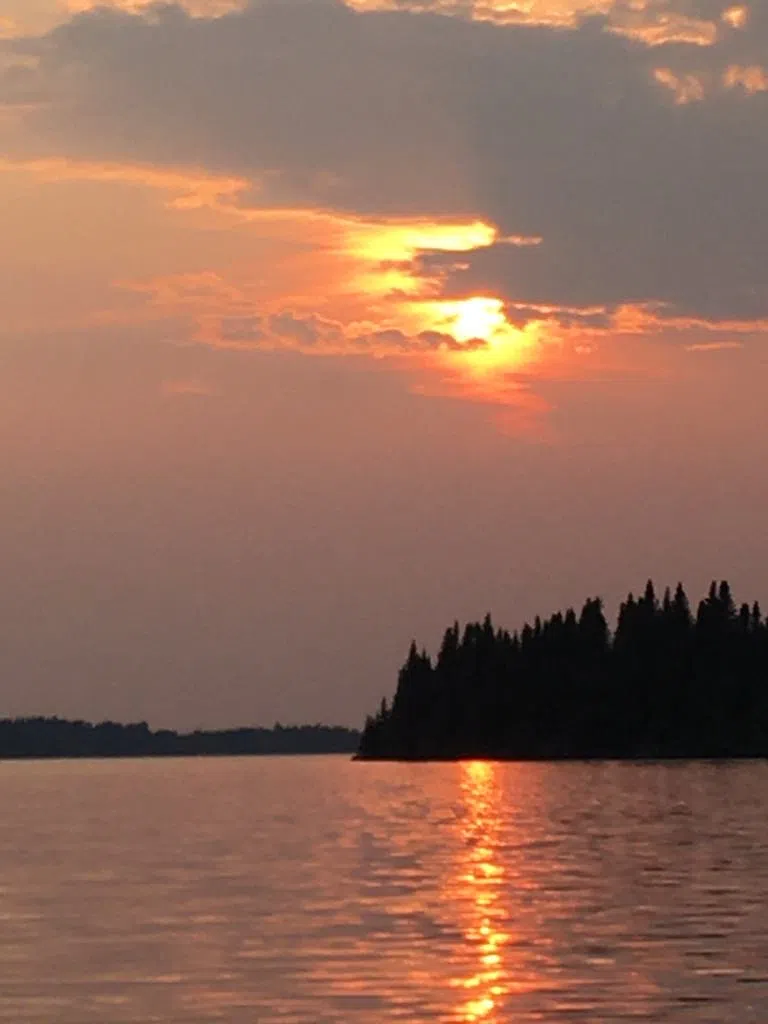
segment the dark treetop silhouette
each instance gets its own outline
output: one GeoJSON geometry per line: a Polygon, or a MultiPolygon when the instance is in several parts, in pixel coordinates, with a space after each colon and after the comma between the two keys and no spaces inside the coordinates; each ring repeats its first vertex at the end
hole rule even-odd
{"type": "Polygon", "coordinates": [[[768,626],[757,603],[736,608],[727,582],[713,583],[693,616],[682,584],[659,600],[650,581],[639,600],[630,595],[620,608],[615,632],[610,634],[600,599],[588,599],[578,616],[572,609],[512,633],[494,627],[489,616],[460,630],[457,622],[446,631],[436,661],[412,645],[391,705],[384,699],[377,714],[367,719],[357,756],[370,759],[533,758],[735,757],[768,756],[768,626]]]}
{"type": "Polygon", "coordinates": [[[142,757],[147,756],[234,755],[321,753],[352,753],[359,743],[359,732],[341,727],[320,725],[283,726],[278,723],[272,728],[244,728],[214,731],[199,731],[183,734],[170,730],[151,731],[145,722],[124,725],[108,721],[94,725],[83,721],[69,721],[56,718],[21,718],[0,720],[0,758],[142,757]]]}

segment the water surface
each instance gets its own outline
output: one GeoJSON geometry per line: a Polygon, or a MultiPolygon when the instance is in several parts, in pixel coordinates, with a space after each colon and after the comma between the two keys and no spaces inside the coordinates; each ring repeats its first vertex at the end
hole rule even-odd
{"type": "Polygon", "coordinates": [[[0,763],[0,1021],[16,1024],[204,1024],[377,1024],[382,1021],[543,1022],[653,1021],[764,1024],[768,1019],[768,765],[760,763],[688,764],[355,764],[342,757],[0,763]]]}

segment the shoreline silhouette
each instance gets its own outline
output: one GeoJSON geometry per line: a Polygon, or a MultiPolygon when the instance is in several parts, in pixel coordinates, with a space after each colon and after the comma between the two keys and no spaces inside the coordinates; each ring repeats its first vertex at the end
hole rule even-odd
{"type": "Polygon", "coordinates": [[[107,721],[94,724],[83,720],[69,720],[56,717],[26,717],[0,720],[0,760],[41,759],[164,757],[193,756],[240,756],[351,753],[357,748],[360,735],[357,730],[320,724],[265,727],[249,727],[219,730],[197,730],[183,734],[169,729],[151,730],[146,722],[123,724],[107,721]]]}
{"type": "Polygon", "coordinates": [[[391,703],[384,698],[376,714],[367,717],[356,757],[361,760],[452,760],[487,758],[501,760],[759,758],[768,756],[768,626],[758,604],[735,606],[728,582],[713,583],[693,614],[682,583],[659,600],[651,580],[639,599],[630,594],[620,607],[615,630],[610,631],[600,598],[588,598],[578,615],[572,608],[535,622],[514,633],[495,627],[490,615],[461,629],[457,622],[447,629],[435,660],[412,644],[391,703]]]}

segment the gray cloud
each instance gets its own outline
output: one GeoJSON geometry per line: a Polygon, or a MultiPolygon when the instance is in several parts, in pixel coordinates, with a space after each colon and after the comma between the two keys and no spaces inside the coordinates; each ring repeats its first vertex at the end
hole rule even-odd
{"type": "Polygon", "coordinates": [[[208,340],[223,347],[242,348],[281,348],[328,354],[359,353],[393,354],[412,352],[447,351],[470,352],[486,347],[488,342],[479,338],[460,341],[447,333],[427,330],[411,335],[397,329],[361,330],[315,314],[300,315],[288,309],[276,314],[265,316],[218,317],[215,335],[208,340]]]}
{"type": "MultiPolygon", "coordinates": [[[[158,6],[142,16],[100,9],[74,18],[44,37],[7,44],[39,61],[24,89],[49,100],[27,116],[27,132],[40,150],[80,157],[198,166],[245,175],[260,183],[265,201],[307,204],[380,215],[479,215],[498,225],[502,234],[542,236],[542,246],[522,249],[504,243],[466,255],[461,266],[445,265],[437,255],[424,257],[425,270],[442,265],[448,295],[491,290],[511,303],[586,307],[660,302],[676,315],[751,320],[768,315],[763,268],[768,260],[768,135],[764,130],[768,93],[725,87],[723,77],[728,66],[756,66],[766,54],[768,11],[752,10],[748,30],[736,30],[720,20],[728,4],[715,0],[655,4],[655,10],[721,23],[716,46],[650,45],[614,31],[605,18],[585,18],[572,30],[525,25],[502,26],[410,11],[355,12],[336,0],[269,0],[217,19],[192,19],[175,5],[158,6]],[[653,78],[659,66],[700,81],[703,99],[679,105],[673,90],[653,78]]],[[[0,103],[18,94],[18,78],[0,80],[0,103]]]]}

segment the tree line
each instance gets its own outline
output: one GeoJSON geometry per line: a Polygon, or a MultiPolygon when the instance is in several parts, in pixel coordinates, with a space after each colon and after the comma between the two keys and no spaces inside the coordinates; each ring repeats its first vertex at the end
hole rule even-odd
{"type": "Polygon", "coordinates": [[[277,722],[273,728],[254,727],[223,730],[201,730],[185,733],[164,729],[152,731],[146,722],[124,724],[108,721],[95,724],[80,720],[71,721],[54,717],[31,717],[0,720],[0,758],[75,758],[185,756],[352,753],[357,749],[360,737],[359,731],[338,726],[316,725],[284,726],[277,722]]]}
{"type": "Polygon", "coordinates": [[[360,758],[443,759],[472,757],[551,758],[737,757],[768,755],[768,625],[757,603],[736,606],[728,582],[713,582],[694,613],[682,584],[658,597],[651,580],[639,599],[630,594],[620,607],[614,631],[610,631],[600,598],[587,599],[579,613],[571,609],[525,626],[514,634],[494,626],[490,615],[461,629],[457,622],[447,629],[435,660],[413,643],[399,675],[395,695],[366,720],[358,754],[360,758]]]}

